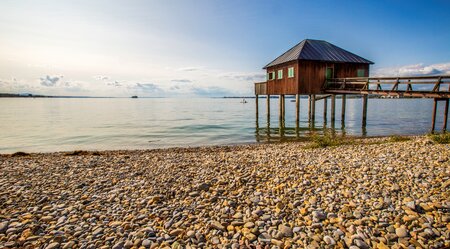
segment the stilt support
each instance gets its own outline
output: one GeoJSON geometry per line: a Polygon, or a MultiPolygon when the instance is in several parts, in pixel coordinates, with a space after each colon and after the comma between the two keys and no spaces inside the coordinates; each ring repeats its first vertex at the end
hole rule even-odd
{"type": "Polygon", "coordinates": [[[281,94],[279,97],[279,119],[281,125],[283,111],[282,96],[281,94]]]}
{"type": "Polygon", "coordinates": [[[336,99],[336,95],[333,94],[331,97],[331,122],[333,126],[335,122],[335,109],[336,99]]]}
{"type": "Polygon", "coordinates": [[[367,111],[368,99],[368,95],[364,94],[366,95],[363,95],[363,107],[362,122],[362,126],[365,127],[366,127],[367,121],[367,111]]]}
{"type": "Polygon", "coordinates": [[[316,95],[314,94],[312,95],[311,96],[311,121],[314,125],[315,119],[315,99],[316,95]]]}
{"type": "Polygon", "coordinates": [[[327,122],[327,112],[328,106],[327,101],[328,103],[327,98],[326,96],[323,100],[324,102],[323,116],[324,124],[328,123],[327,122]]]}
{"type": "Polygon", "coordinates": [[[310,95],[308,95],[308,122],[312,121],[311,120],[311,108],[312,96],[310,95]]]}
{"type": "Polygon", "coordinates": [[[266,105],[267,112],[267,120],[268,124],[270,121],[270,95],[267,95],[267,100],[266,98],[267,104],[266,103],[267,107],[266,105]]]}
{"type": "Polygon", "coordinates": [[[296,94],[296,123],[299,123],[300,116],[299,118],[300,112],[300,95],[298,94],[296,94]]]}
{"type": "Polygon", "coordinates": [[[344,125],[345,124],[346,110],[346,96],[344,93],[342,96],[342,104],[341,117],[341,121],[344,125]]]}
{"type": "Polygon", "coordinates": [[[443,132],[446,132],[447,128],[448,110],[449,112],[449,101],[448,97],[445,101],[444,117],[443,124],[443,132]]]}
{"type": "Polygon", "coordinates": [[[258,122],[259,112],[259,97],[257,94],[255,99],[256,109],[256,119],[258,122]]]}
{"type": "Polygon", "coordinates": [[[432,119],[432,125],[431,132],[433,133],[435,129],[436,114],[437,108],[437,100],[435,97],[434,102],[433,108],[432,119]]]}

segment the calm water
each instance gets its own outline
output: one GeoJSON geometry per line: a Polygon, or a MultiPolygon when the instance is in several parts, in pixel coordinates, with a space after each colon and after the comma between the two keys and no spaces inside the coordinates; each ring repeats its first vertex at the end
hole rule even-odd
{"type": "MultiPolygon", "coordinates": [[[[18,151],[35,152],[64,151],[81,149],[92,150],[121,149],[141,149],[182,146],[216,145],[246,143],[267,141],[269,131],[271,140],[278,140],[280,135],[278,120],[278,99],[271,99],[272,114],[269,130],[267,125],[265,99],[260,99],[260,106],[258,128],[255,118],[255,106],[254,99],[249,99],[247,104],[240,103],[240,99],[207,98],[189,99],[161,98],[115,99],[0,98],[0,153],[9,153],[18,151]]],[[[335,128],[338,133],[373,136],[399,134],[423,134],[429,132],[431,123],[432,100],[422,99],[369,99],[368,117],[366,130],[361,128],[361,99],[347,99],[347,112],[345,128],[341,126],[340,116],[341,100],[337,98],[335,128]]],[[[307,99],[301,99],[301,117],[300,128],[295,133],[295,103],[286,98],[286,123],[285,136],[306,137],[312,132],[307,121],[307,99]]],[[[316,118],[315,127],[317,133],[324,127],[323,116],[323,101],[318,101],[316,108],[316,118]]],[[[441,130],[443,107],[441,103],[438,112],[437,127],[441,130]]],[[[326,126],[330,127],[330,110],[328,110],[328,122],[326,126]]]]}

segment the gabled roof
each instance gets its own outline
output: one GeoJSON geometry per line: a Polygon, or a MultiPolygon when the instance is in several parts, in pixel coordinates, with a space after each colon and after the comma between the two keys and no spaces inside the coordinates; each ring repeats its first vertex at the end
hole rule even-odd
{"type": "Polygon", "coordinates": [[[363,58],[323,40],[319,40],[305,39],[287,51],[265,66],[263,69],[265,69],[268,67],[278,65],[286,62],[298,60],[310,60],[321,61],[338,62],[357,63],[370,64],[374,64],[373,62],[363,58]]]}

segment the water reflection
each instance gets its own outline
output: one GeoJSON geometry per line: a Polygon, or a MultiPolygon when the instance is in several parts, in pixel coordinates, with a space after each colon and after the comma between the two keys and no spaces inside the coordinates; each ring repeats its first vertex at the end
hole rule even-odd
{"type": "MultiPolygon", "coordinates": [[[[269,142],[292,141],[305,141],[309,139],[312,135],[323,135],[326,133],[331,133],[331,135],[338,135],[343,136],[347,135],[345,123],[346,122],[342,121],[340,126],[336,126],[335,122],[328,123],[327,119],[323,119],[321,125],[318,125],[317,122],[311,122],[311,120],[307,122],[294,121],[293,124],[287,123],[285,119],[280,119],[274,124],[270,122],[270,118],[265,121],[261,126],[258,118],[256,119],[255,136],[255,140],[258,142],[269,142]]],[[[364,136],[368,135],[366,127],[361,127],[360,133],[364,136]]]]}

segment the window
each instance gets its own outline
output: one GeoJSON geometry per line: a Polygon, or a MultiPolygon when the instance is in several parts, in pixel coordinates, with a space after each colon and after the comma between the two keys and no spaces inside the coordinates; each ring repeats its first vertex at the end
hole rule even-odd
{"type": "Polygon", "coordinates": [[[294,67],[290,67],[289,69],[288,67],[288,78],[290,78],[294,77],[294,67]]]}
{"type": "Polygon", "coordinates": [[[365,77],[365,69],[358,69],[357,72],[357,77],[365,77]]]}
{"type": "Polygon", "coordinates": [[[275,72],[269,72],[267,76],[268,80],[272,80],[275,79],[275,72]]]}
{"type": "Polygon", "coordinates": [[[282,79],[283,77],[283,70],[281,69],[282,70],[278,70],[278,79],[282,79]]]}

